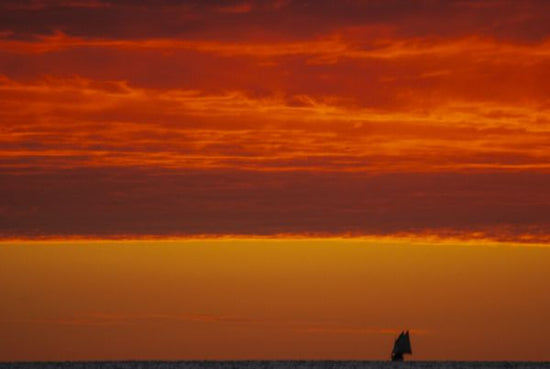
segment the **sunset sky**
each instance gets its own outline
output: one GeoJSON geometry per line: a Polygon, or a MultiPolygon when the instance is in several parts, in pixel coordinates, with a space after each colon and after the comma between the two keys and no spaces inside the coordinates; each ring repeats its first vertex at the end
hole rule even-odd
{"type": "Polygon", "coordinates": [[[388,359],[394,337],[403,329],[410,329],[415,360],[550,360],[546,341],[550,323],[550,1],[542,0],[237,0],[1,0],[0,9],[0,360],[214,359],[388,359]]]}

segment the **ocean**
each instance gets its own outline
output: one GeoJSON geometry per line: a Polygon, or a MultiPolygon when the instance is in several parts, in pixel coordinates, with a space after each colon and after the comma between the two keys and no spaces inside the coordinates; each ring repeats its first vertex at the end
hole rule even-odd
{"type": "Polygon", "coordinates": [[[426,361],[393,362],[385,361],[111,361],[113,362],[104,361],[100,362],[28,362],[0,363],[0,369],[122,369],[252,369],[387,369],[395,369],[399,368],[416,369],[496,369],[498,368],[521,369],[550,368],[550,362],[490,362],[426,361]]]}

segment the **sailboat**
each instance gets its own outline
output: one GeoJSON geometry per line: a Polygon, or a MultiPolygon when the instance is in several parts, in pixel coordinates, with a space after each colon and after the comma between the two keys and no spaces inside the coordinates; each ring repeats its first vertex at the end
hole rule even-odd
{"type": "Polygon", "coordinates": [[[401,333],[395,341],[393,349],[391,355],[391,361],[403,361],[404,359],[403,354],[412,354],[412,351],[410,342],[409,331],[405,331],[407,332],[403,331],[401,333]]]}

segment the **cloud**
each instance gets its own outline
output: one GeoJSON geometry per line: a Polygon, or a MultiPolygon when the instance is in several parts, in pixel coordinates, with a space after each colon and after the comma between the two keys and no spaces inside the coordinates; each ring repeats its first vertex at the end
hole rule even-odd
{"type": "Polygon", "coordinates": [[[521,60],[525,58],[550,58],[550,41],[544,40],[536,44],[529,45],[499,41],[487,38],[474,37],[446,39],[430,37],[426,38],[391,39],[363,39],[359,42],[360,34],[335,34],[322,38],[297,42],[234,42],[191,40],[174,38],[154,39],[93,39],[69,36],[59,30],[51,35],[39,35],[36,40],[22,40],[6,39],[0,40],[0,49],[8,52],[36,54],[52,52],[74,48],[96,48],[170,50],[191,50],[203,53],[211,53],[226,57],[247,56],[262,58],[273,58],[297,55],[304,55],[312,58],[311,63],[334,63],[342,59],[397,59],[427,56],[446,58],[469,54],[474,61],[483,60],[490,63],[494,58],[503,58],[521,60]]]}
{"type": "Polygon", "coordinates": [[[12,1],[8,0],[3,5],[4,9],[14,11],[38,11],[45,10],[49,8],[91,8],[89,9],[109,7],[110,3],[106,1],[96,0],[36,0],[12,1]]]}
{"type": "Polygon", "coordinates": [[[0,163],[4,168],[18,169],[33,168],[49,169],[87,167],[153,167],[191,169],[219,168],[270,171],[287,170],[397,172],[481,170],[548,170],[548,164],[544,155],[548,141],[550,114],[543,106],[512,105],[468,102],[437,102],[428,112],[407,107],[392,111],[354,107],[336,100],[301,95],[253,97],[241,91],[231,91],[212,96],[199,91],[175,89],[163,90],[138,88],[121,81],[94,81],[81,78],[49,78],[29,83],[21,83],[5,78],[0,85],[0,91],[4,134],[0,140],[3,157],[0,163]]]}
{"type": "Polygon", "coordinates": [[[245,2],[241,3],[237,3],[239,4],[221,6],[215,9],[218,11],[224,13],[241,14],[250,12],[252,9],[252,4],[248,2],[245,2]]]}
{"type": "Polygon", "coordinates": [[[546,196],[538,190],[550,168],[548,156],[550,137],[549,72],[550,52],[546,2],[388,1],[351,2],[335,7],[332,1],[318,1],[314,7],[302,2],[57,1],[2,2],[0,16],[0,71],[0,171],[6,180],[3,191],[14,198],[0,208],[5,221],[4,236],[80,235],[85,236],[155,235],[286,234],[430,234],[529,240],[546,238],[546,196]],[[105,183],[96,183],[119,217],[106,224],[101,223],[102,195],[78,182],[75,205],[60,205],[38,196],[44,189],[20,183],[23,178],[43,184],[53,200],[72,190],[62,182],[81,173],[106,175],[105,183]],[[477,182],[484,174],[505,182],[518,193],[501,186],[480,196],[465,178],[477,182]],[[448,193],[420,180],[422,174],[438,182],[455,174],[465,190],[448,193]],[[400,204],[389,205],[358,188],[376,183],[380,177],[389,190],[372,189],[372,193],[400,204]],[[392,193],[398,173],[418,192],[405,188],[392,193]],[[221,181],[209,194],[199,188],[210,180],[221,181]],[[530,187],[514,187],[529,174],[536,178],[530,187]],[[233,177],[239,173],[257,185],[251,188],[233,177]],[[326,204],[301,192],[304,187],[326,200],[326,204]],[[141,180],[159,184],[156,195],[141,180]],[[326,188],[311,178],[316,175],[329,183],[326,188]],[[351,186],[354,199],[339,195],[351,186]],[[263,196],[269,196],[288,206],[287,210],[263,196]],[[46,218],[46,209],[58,215],[58,220],[46,218]],[[110,178],[115,171],[125,178],[123,182],[110,178]],[[303,198],[308,199],[302,209],[294,204],[303,198]],[[90,205],[81,197],[99,200],[90,205]],[[179,183],[184,190],[177,192],[173,183],[179,183]],[[538,193],[538,203],[528,193],[538,193]],[[186,198],[186,191],[198,197],[186,198]],[[154,209],[155,195],[160,205],[154,209]]]}
{"type": "MultiPolygon", "coordinates": [[[[304,333],[315,334],[346,335],[388,335],[397,336],[404,329],[392,328],[383,328],[359,326],[335,326],[318,324],[316,325],[305,325],[294,328],[297,332],[304,333]]],[[[409,329],[408,331],[415,336],[430,334],[429,330],[419,329],[409,329]]]]}
{"type": "Polygon", "coordinates": [[[548,34],[548,2],[541,0],[515,2],[509,1],[414,1],[404,2],[395,0],[381,1],[354,1],[340,2],[337,7],[333,1],[325,0],[312,3],[300,1],[196,1],[147,1],[41,0],[19,1],[7,0],[0,5],[4,14],[0,15],[0,23],[14,32],[20,37],[28,37],[33,34],[46,34],[56,29],[64,29],[70,34],[86,37],[127,38],[155,38],[171,35],[183,36],[187,38],[201,38],[241,40],[260,36],[267,36],[272,39],[309,39],[321,34],[329,34],[347,27],[371,25],[382,25],[400,37],[410,38],[436,34],[451,37],[479,35],[491,38],[531,41],[538,40],[548,34]]]}
{"type": "Polygon", "coordinates": [[[385,174],[318,172],[269,172],[222,170],[171,170],[126,168],[61,170],[40,173],[35,170],[15,175],[6,172],[0,176],[0,192],[4,195],[3,210],[0,214],[0,233],[3,238],[29,238],[46,236],[123,237],[214,237],[226,235],[272,236],[285,235],[322,237],[339,236],[389,236],[430,238],[485,239],[513,242],[541,243],[548,242],[550,200],[547,189],[548,174],[523,172],[499,173],[413,173],[385,174]]]}
{"type": "MultiPolygon", "coordinates": [[[[25,323],[44,325],[78,326],[91,327],[141,325],[149,323],[160,324],[166,323],[173,324],[191,324],[195,323],[212,325],[251,326],[275,326],[279,329],[292,331],[296,333],[318,335],[389,335],[396,336],[403,330],[396,328],[385,328],[357,325],[347,325],[332,321],[318,322],[299,321],[283,319],[234,318],[219,315],[182,313],[124,313],[90,312],[62,318],[36,319],[27,320],[25,323]]],[[[430,334],[429,330],[412,328],[408,330],[414,335],[419,336],[430,334]]]]}

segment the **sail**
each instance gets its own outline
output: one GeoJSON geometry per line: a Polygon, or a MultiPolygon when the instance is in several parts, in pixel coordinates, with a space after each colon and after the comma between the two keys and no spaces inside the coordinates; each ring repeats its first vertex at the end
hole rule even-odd
{"type": "Polygon", "coordinates": [[[405,335],[404,336],[404,352],[402,353],[411,354],[412,354],[412,350],[410,340],[409,331],[406,331],[405,335]]]}
{"type": "Polygon", "coordinates": [[[394,343],[394,347],[393,348],[392,353],[397,354],[401,354],[402,344],[401,346],[402,337],[404,334],[402,331],[401,333],[395,341],[394,343]]]}
{"type": "Polygon", "coordinates": [[[402,332],[396,340],[394,344],[393,353],[402,355],[403,354],[412,354],[412,351],[410,341],[409,332],[407,331],[406,333],[402,332]]]}

